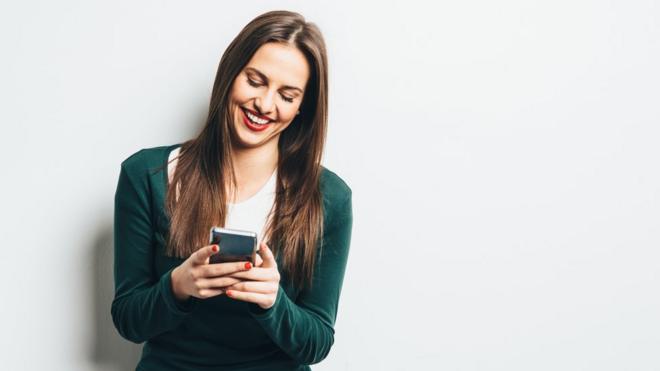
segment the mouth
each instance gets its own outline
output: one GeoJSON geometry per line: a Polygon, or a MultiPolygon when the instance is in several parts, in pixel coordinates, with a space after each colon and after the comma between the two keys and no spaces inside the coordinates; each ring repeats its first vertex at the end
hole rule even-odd
{"type": "Polygon", "coordinates": [[[266,129],[272,121],[272,120],[262,118],[253,113],[253,112],[241,107],[241,111],[243,112],[243,121],[248,128],[253,131],[262,131],[266,129]]]}

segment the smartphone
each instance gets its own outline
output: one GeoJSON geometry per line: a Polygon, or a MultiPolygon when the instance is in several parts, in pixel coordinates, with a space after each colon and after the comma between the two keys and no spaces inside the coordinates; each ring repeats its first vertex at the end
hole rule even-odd
{"type": "Polygon", "coordinates": [[[254,267],[256,261],[257,245],[257,233],[248,231],[239,230],[216,227],[212,227],[210,233],[209,244],[217,244],[219,247],[219,252],[212,255],[209,260],[213,264],[218,263],[244,261],[250,261],[254,267]]]}

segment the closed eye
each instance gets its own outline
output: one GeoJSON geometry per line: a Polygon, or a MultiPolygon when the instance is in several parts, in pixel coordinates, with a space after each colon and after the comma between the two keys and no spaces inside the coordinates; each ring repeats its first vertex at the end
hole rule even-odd
{"type": "MultiPolygon", "coordinates": [[[[248,78],[247,80],[250,85],[254,87],[259,87],[263,85],[258,82],[248,78]]],[[[282,94],[280,94],[283,100],[290,103],[294,101],[292,100],[295,98],[288,97],[282,94]]]]}
{"type": "Polygon", "coordinates": [[[254,87],[258,87],[262,85],[257,82],[252,80],[253,79],[248,78],[247,80],[250,85],[254,87]]]}

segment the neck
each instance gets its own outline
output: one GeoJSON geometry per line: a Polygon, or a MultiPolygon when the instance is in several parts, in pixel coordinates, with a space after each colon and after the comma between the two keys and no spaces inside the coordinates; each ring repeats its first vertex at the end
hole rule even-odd
{"type": "Polygon", "coordinates": [[[237,186],[240,188],[246,184],[268,178],[277,167],[279,151],[278,150],[277,141],[271,141],[263,145],[255,148],[234,148],[231,153],[236,177],[237,186]]]}

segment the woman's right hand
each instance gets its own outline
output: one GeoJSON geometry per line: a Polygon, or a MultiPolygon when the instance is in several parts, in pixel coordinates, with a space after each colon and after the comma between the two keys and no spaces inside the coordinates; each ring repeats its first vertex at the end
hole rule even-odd
{"type": "Polygon", "coordinates": [[[253,266],[248,262],[233,262],[209,264],[209,257],[219,251],[218,245],[206,245],[195,252],[179,266],[172,270],[171,276],[172,288],[176,300],[185,301],[191,296],[203,299],[212,297],[224,293],[223,288],[242,281],[239,279],[225,276],[236,272],[249,270],[253,266]]]}

